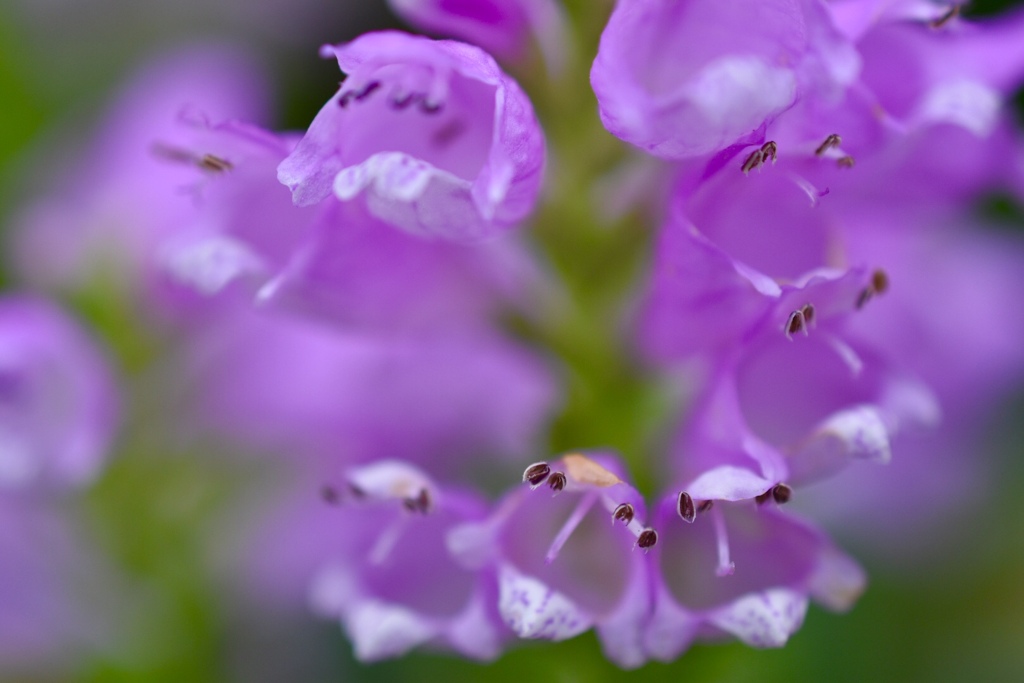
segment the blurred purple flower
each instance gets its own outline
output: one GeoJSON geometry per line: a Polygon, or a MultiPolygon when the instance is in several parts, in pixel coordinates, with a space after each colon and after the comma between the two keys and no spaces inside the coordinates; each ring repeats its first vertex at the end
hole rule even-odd
{"type": "Polygon", "coordinates": [[[318,614],[340,621],[353,642],[357,659],[369,661],[398,656],[417,646],[449,649],[477,659],[493,659],[508,636],[496,616],[494,576],[461,568],[447,550],[445,535],[455,526],[483,518],[487,507],[475,496],[434,482],[416,467],[398,460],[380,459],[372,463],[345,470],[343,485],[325,491],[332,505],[310,495],[274,510],[258,527],[254,549],[255,580],[262,589],[280,595],[283,589],[293,595],[304,593],[318,614]],[[269,544],[275,552],[265,552],[269,544]]]}
{"type": "Polygon", "coordinates": [[[503,60],[516,60],[521,59],[531,37],[535,39],[548,62],[549,70],[558,71],[564,60],[566,29],[561,7],[555,0],[389,0],[389,4],[396,13],[418,28],[444,36],[456,38],[477,45],[503,60]]]}
{"type": "Polygon", "coordinates": [[[403,331],[488,325],[489,314],[500,306],[525,304],[538,281],[537,271],[524,250],[509,236],[472,247],[443,240],[426,240],[389,228],[358,203],[326,202],[316,206],[298,207],[292,203],[287,189],[277,182],[274,169],[294,148],[295,140],[236,122],[212,123],[205,119],[182,120],[181,125],[192,129],[192,140],[176,150],[181,159],[204,159],[216,169],[193,168],[194,212],[161,246],[157,257],[166,276],[168,298],[189,310],[211,297],[236,303],[244,301],[274,302],[327,315],[345,325],[378,330],[403,331]]]}
{"type": "Polygon", "coordinates": [[[312,454],[332,464],[330,469],[385,458],[408,460],[438,474],[479,461],[500,462],[501,457],[526,456],[555,401],[557,391],[549,371],[538,358],[516,345],[492,334],[381,337],[292,316],[256,312],[231,315],[192,340],[183,359],[194,395],[190,401],[198,425],[253,449],[295,455],[312,454]]]}
{"type": "Polygon", "coordinates": [[[53,305],[41,299],[9,296],[0,300],[0,492],[32,488],[82,486],[95,476],[109,454],[118,420],[118,402],[110,367],[99,348],[75,322],[53,305]]]}
{"type": "Polygon", "coordinates": [[[802,98],[834,99],[856,78],[860,62],[854,49],[832,25],[824,4],[816,0],[746,0],[724,3],[713,0],[619,0],[606,28],[591,73],[591,82],[598,99],[602,121],[611,133],[657,156],[672,159],[711,154],[742,141],[754,142],[772,121],[802,98]]]}
{"type": "Polygon", "coordinates": [[[323,47],[323,56],[334,55],[348,76],[337,94],[324,106],[297,147],[279,168],[279,179],[292,190],[295,202],[301,206],[318,203],[332,193],[345,202],[362,195],[370,212],[386,223],[418,235],[458,239],[477,239],[521,222],[532,211],[542,180],[545,153],[543,136],[528,98],[485,52],[470,45],[449,41],[436,41],[395,31],[366,34],[345,45],[323,47]]]}
{"type": "Polygon", "coordinates": [[[148,287],[153,286],[153,255],[163,241],[191,219],[193,208],[185,189],[195,183],[194,167],[203,165],[201,156],[190,158],[190,163],[168,163],[167,151],[190,146],[193,131],[180,125],[178,115],[185,108],[200,104],[205,112],[219,120],[240,116],[257,121],[264,118],[267,108],[262,78],[248,57],[222,46],[192,47],[160,58],[142,68],[124,88],[107,115],[89,151],[76,164],[66,179],[53,188],[54,196],[39,200],[25,211],[14,228],[14,268],[27,282],[44,287],[77,287],[102,277],[148,287]]]}

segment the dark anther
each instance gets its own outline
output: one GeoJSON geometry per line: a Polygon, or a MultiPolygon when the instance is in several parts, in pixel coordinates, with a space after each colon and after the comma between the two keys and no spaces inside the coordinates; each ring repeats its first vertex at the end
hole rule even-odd
{"type": "Polygon", "coordinates": [[[713,505],[713,500],[704,500],[698,505],[697,510],[698,513],[704,513],[712,509],[713,505]]]}
{"type": "Polygon", "coordinates": [[[772,495],[772,490],[770,489],[755,497],[755,500],[758,505],[765,503],[772,495]]]}
{"type": "Polygon", "coordinates": [[[884,294],[889,288],[889,280],[886,272],[880,269],[873,271],[871,278],[871,286],[875,294],[884,294]]]}
{"type": "Polygon", "coordinates": [[[205,154],[197,160],[197,164],[201,169],[218,173],[227,171],[233,169],[233,164],[227,160],[212,154],[205,154]]]}
{"type": "Polygon", "coordinates": [[[194,155],[187,150],[157,142],[153,144],[151,148],[152,153],[169,161],[187,163],[194,163],[197,161],[194,155]]]}
{"type": "Polygon", "coordinates": [[[765,142],[760,149],[761,155],[761,164],[765,163],[770,159],[774,165],[777,160],[777,144],[773,141],[765,142]]]}
{"type": "Polygon", "coordinates": [[[657,532],[651,528],[645,528],[639,535],[637,539],[637,546],[643,550],[647,551],[648,550],[656,545],[658,538],[657,532]]]}
{"type": "Polygon", "coordinates": [[[781,504],[787,503],[791,498],[792,494],[792,490],[787,484],[780,483],[771,489],[771,494],[776,503],[781,504]]]}
{"type": "Polygon", "coordinates": [[[855,159],[851,156],[847,155],[837,159],[837,165],[841,168],[853,168],[855,164],[855,159]]]}
{"type": "Polygon", "coordinates": [[[856,307],[859,311],[874,295],[884,294],[888,290],[890,285],[888,275],[884,270],[878,269],[872,273],[869,284],[859,294],[856,303],[856,307]]]}
{"type": "Polygon", "coordinates": [[[340,494],[333,486],[326,485],[321,488],[321,498],[327,503],[331,505],[338,505],[341,499],[340,494]]]}
{"type": "Polygon", "coordinates": [[[744,174],[748,174],[752,170],[760,166],[763,162],[762,151],[759,149],[752,152],[746,159],[741,167],[744,174]]]}
{"type": "Polygon", "coordinates": [[[684,491],[679,494],[677,502],[677,512],[682,519],[689,523],[693,523],[696,518],[696,510],[693,499],[688,493],[684,491]]]}
{"type": "Polygon", "coordinates": [[[403,499],[403,504],[408,511],[416,513],[425,514],[430,512],[432,508],[432,499],[426,489],[420,489],[415,497],[403,499]]]}
{"type": "Polygon", "coordinates": [[[556,493],[560,492],[565,488],[567,481],[565,474],[561,472],[553,472],[548,479],[548,483],[551,489],[556,493]]]}
{"type": "Polygon", "coordinates": [[[531,487],[535,488],[545,481],[548,477],[551,471],[550,466],[545,462],[539,462],[531,465],[525,470],[522,481],[530,483],[531,487]]]}
{"type": "Polygon", "coordinates": [[[443,107],[443,103],[428,99],[429,98],[424,98],[419,105],[422,111],[427,114],[437,114],[443,107]]]}
{"type": "Polygon", "coordinates": [[[358,499],[362,499],[366,497],[366,493],[359,487],[349,481],[348,486],[349,492],[353,498],[358,499]]]}
{"type": "Polygon", "coordinates": [[[842,143],[841,137],[837,134],[829,134],[815,151],[815,155],[820,156],[830,149],[837,147],[842,143]]]}
{"type": "Polygon", "coordinates": [[[802,310],[798,310],[792,312],[788,318],[784,329],[786,336],[791,339],[793,335],[803,331],[806,333],[805,324],[805,318],[802,310]]]}
{"type": "Polygon", "coordinates": [[[953,5],[949,10],[939,17],[927,23],[931,28],[936,29],[941,28],[954,18],[958,16],[960,11],[960,5],[953,5]]]}
{"type": "Polygon", "coordinates": [[[630,503],[624,503],[617,506],[614,510],[612,514],[613,521],[620,521],[627,525],[631,523],[634,518],[635,513],[634,508],[630,503]]]}
{"type": "Polygon", "coordinates": [[[813,324],[815,319],[815,309],[812,303],[807,303],[802,307],[800,311],[803,317],[805,325],[809,326],[813,324]]]}
{"type": "Polygon", "coordinates": [[[346,108],[356,96],[355,92],[350,90],[342,95],[341,96],[338,101],[338,105],[342,108],[346,108]]]}
{"type": "Polygon", "coordinates": [[[400,110],[406,108],[423,95],[417,94],[419,93],[397,90],[392,93],[389,99],[389,103],[392,108],[400,110]]]}
{"type": "Polygon", "coordinates": [[[461,121],[457,119],[450,119],[448,122],[435,132],[431,137],[433,143],[439,146],[445,146],[450,144],[464,133],[466,129],[466,125],[461,121]]]}
{"type": "Polygon", "coordinates": [[[381,87],[381,83],[378,81],[372,81],[365,86],[359,93],[355,95],[355,99],[360,101],[366,99],[374,92],[381,87]]]}

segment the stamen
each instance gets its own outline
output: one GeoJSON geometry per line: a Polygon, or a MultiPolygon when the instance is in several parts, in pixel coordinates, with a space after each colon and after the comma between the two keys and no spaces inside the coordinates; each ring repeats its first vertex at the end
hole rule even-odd
{"type": "Polygon", "coordinates": [[[784,332],[786,337],[791,340],[793,335],[799,332],[803,332],[805,336],[808,334],[806,327],[804,314],[802,310],[797,310],[790,314],[784,327],[784,332]]]}
{"type": "Polygon", "coordinates": [[[151,145],[151,152],[155,155],[170,161],[188,163],[194,163],[197,161],[195,155],[188,151],[180,148],[158,142],[151,145]]]}
{"type": "Polygon", "coordinates": [[[372,81],[364,87],[359,93],[355,95],[355,100],[361,101],[369,97],[374,92],[381,87],[381,83],[378,81],[372,81]]]}
{"type": "Polygon", "coordinates": [[[812,303],[807,303],[802,307],[800,311],[803,317],[805,323],[808,327],[813,325],[815,322],[815,309],[812,303]]]}
{"type": "Polygon", "coordinates": [[[696,510],[693,499],[688,493],[684,491],[679,494],[677,502],[677,512],[682,519],[689,523],[693,523],[696,518],[696,510]]]}
{"type": "Polygon", "coordinates": [[[420,101],[419,107],[421,111],[427,114],[432,115],[440,112],[444,105],[443,102],[426,97],[420,101]]]}
{"type": "Polygon", "coordinates": [[[592,492],[583,496],[552,542],[545,557],[545,562],[549,564],[554,561],[561,549],[589,511],[597,499],[597,496],[592,492]]]}
{"type": "Polygon", "coordinates": [[[958,16],[960,11],[960,5],[953,5],[946,13],[935,19],[928,22],[929,27],[933,29],[938,29],[943,27],[954,18],[958,16]]]}
{"type": "Polygon", "coordinates": [[[613,525],[616,521],[620,521],[628,526],[633,521],[635,513],[634,507],[629,503],[624,503],[617,506],[612,513],[612,521],[613,525]]]}
{"type": "Polygon", "coordinates": [[[402,502],[404,507],[411,512],[422,514],[429,514],[433,506],[433,502],[428,491],[424,488],[419,491],[415,497],[402,499],[402,502]]]}
{"type": "Polygon", "coordinates": [[[420,93],[406,91],[400,88],[396,88],[392,92],[388,100],[391,107],[398,110],[405,109],[415,101],[424,96],[420,93]]]}
{"type": "Polygon", "coordinates": [[[378,565],[383,564],[391,553],[412,517],[401,515],[381,533],[368,556],[369,561],[371,565],[378,565]]]}
{"type": "Polygon", "coordinates": [[[754,501],[759,505],[763,504],[771,497],[772,493],[772,488],[763,493],[756,496],[754,501]]]}
{"type": "Polygon", "coordinates": [[[838,158],[837,161],[837,165],[841,168],[853,168],[855,164],[855,161],[853,157],[849,155],[838,158]]]}
{"type": "Polygon", "coordinates": [[[741,167],[742,172],[746,175],[752,170],[759,167],[763,162],[762,150],[758,149],[749,154],[741,167]]]}
{"type": "Polygon", "coordinates": [[[557,494],[565,488],[567,481],[565,474],[561,472],[553,472],[548,479],[548,483],[553,492],[557,494]]]}
{"type": "Polygon", "coordinates": [[[227,160],[212,154],[205,154],[196,161],[197,165],[204,170],[219,173],[233,169],[233,164],[227,160]]]}
{"type": "Polygon", "coordinates": [[[326,503],[333,506],[339,504],[342,499],[338,490],[332,486],[328,485],[324,485],[321,489],[321,497],[326,503]]]}
{"type": "Polygon", "coordinates": [[[735,570],[735,564],[731,560],[729,542],[724,517],[719,509],[713,509],[712,515],[717,547],[718,563],[716,570],[716,575],[720,577],[729,576],[733,574],[735,570]]]}
{"type": "Polygon", "coordinates": [[[878,269],[873,272],[871,279],[871,285],[875,294],[884,294],[889,288],[889,281],[887,273],[884,270],[878,269]]]}
{"type": "Polygon", "coordinates": [[[815,151],[815,156],[821,156],[830,149],[839,147],[842,141],[840,136],[837,134],[829,134],[815,151]]]}
{"type": "Polygon", "coordinates": [[[779,483],[771,490],[772,496],[776,503],[781,505],[786,503],[791,499],[792,493],[792,489],[787,484],[779,483]]]}
{"type": "Polygon", "coordinates": [[[646,552],[656,545],[658,538],[657,532],[653,528],[647,527],[637,536],[636,547],[640,548],[646,552]]]}
{"type": "Polygon", "coordinates": [[[773,141],[765,142],[760,149],[761,155],[761,164],[766,163],[770,157],[773,166],[777,160],[777,144],[773,141]]]}
{"type": "Polygon", "coordinates": [[[230,161],[213,154],[206,154],[199,156],[186,149],[160,143],[154,143],[151,148],[152,153],[169,161],[193,164],[202,170],[219,173],[230,170],[234,167],[230,161]]]}
{"type": "Polygon", "coordinates": [[[534,489],[544,482],[548,477],[551,471],[550,466],[545,462],[539,462],[531,465],[525,470],[523,477],[523,482],[528,482],[534,489]]]}
{"type": "Polygon", "coordinates": [[[366,497],[366,492],[355,484],[348,481],[348,487],[349,491],[354,498],[358,499],[362,499],[366,497]]]}
{"type": "Polygon", "coordinates": [[[338,102],[339,107],[343,108],[347,108],[348,106],[356,96],[355,91],[350,90],[342,95],[339,99],[338,102]]]}
{"type": "Polygon", "coordinates": [[[705,513],[713,508],[713,500],[704,500],[698,505],[697,510],[698,513],[705,513]]]}
{"type": "Polygon", "coordinates": [[[883,294],[888,290],[890,285],[887,273],[884,270],[878,269],[872,273],[869,285],[860,292],[856,301],[855,305],[858,310],[862,308],[873,296],[883,294]]]}
{"type": "Polygon", "coordinates": [[[432,135],[432,141],[439,146],[447,146],[463,134],[466,130],[466,126],[463,121],[456,119],[451,119],[432,135]]]}

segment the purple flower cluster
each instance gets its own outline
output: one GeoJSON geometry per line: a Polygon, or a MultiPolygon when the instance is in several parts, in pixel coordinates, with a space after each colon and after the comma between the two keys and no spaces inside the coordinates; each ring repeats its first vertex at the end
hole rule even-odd
{"type": "Polygon", "coordinates": [[[73,490],[83,487],[96,477],[108,455],[118,418],[118,403],[109,365],[96,345],[70,316],[45,300],[27,296],[0,296],[0,661],[17,663],[59,653],[58,647],[74,636],[75,599],[68,583],[78,556],[70,524],[57,511],[59,500],[73,490]]]}
{"type": "MultiPolygon", "coordinates": [[[[864,588],[865,574],[813,523],[783,508],[789,501],[829,520],[882,512],[895,527],[923,478],[932,508],[963,490],[961,450],[978,430],[982,413],[1024,370],[1024,316],[1010,300],[1024,257],[1019,239],[975,232],[972,202],[993,185],[1024,194],[1024,146],[1001,105],[1024,74],[1024,14],[977,26],[958,18],[956,9],[923,0],[618,0],[590,72],[602,122],[613,135],[667,162],[665,192],[648,200],[658,222],[650,262],[624,325],[625,343],[646,367],[675,381],[686,398],[663,449],[641,460],[662,486],[646,501],[619,455],[585,442],[577,452],[546,458],[542,433],[562,402],[558,361],[510,334],[501,317],[510,313],[544,326],[535,312],[560,289],[521,229],[541,199],[547,143],[529,97],[483,48],[515,61],[534,40],[557,69],[565,19],[551,1],[391,0],[395,10],[419,27],[481,45],[386,31],[322,49],[346,77],[301,136],[262,129],[260,81],[237,56],[207,50],[172,56],[131,84],[70,194],[24,212],[15,244],[25,263],[47,262],[27,276],[44,287],[78,286],[113,264],[152,319],[174,330],[173,373],[188,389],[188,429],[283,461],[294,476],[248,525],[254,549],[239,560],[264,599],[308,604],[343,625],[360,660],[377,661],[423,645],[489,660],[518,639],[564,640],[594,628],[608,658],[625,668],[678,657],[695,641],[733,637],[756,647],[780,647],[800,627],[812,599],[833,610],[849,609],[864,588]],[[502,496],[512,471],[524,473],[502,496]]],[[[115,409],[96,353],[56,313],[34,302],[9,302],[1,308],[0,377],[0,490],[81,482],[94,474],[109,444],[115,409]]]]}

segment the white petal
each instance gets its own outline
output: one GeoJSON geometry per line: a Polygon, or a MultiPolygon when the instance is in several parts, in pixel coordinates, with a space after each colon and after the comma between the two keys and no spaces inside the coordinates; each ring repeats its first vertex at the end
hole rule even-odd
{"type": "Polygon", "coordinates": [[[743,596],[724,609],[719,610],[709,616],[709,622],[734,635],[744,642],[755,647],[780,647],[785,644],[790,636],[802,625],[808,605],[807,596],[787,589],[774,589],[759,593],[743,596]]]}
{"type": "Polygon", "coordinates": [[[263,276],[267,270],[263,260],[243,243],[228,236],[220,234],[182,240],[172,243],[162,251],[160,260],[164,269],[177,281],[192,288],[205,295],[213,295],[221,291],[231,283],[243,277],[253,275],[263,276]]]}
{"type": "Polygon", "coordinates": [[[507,626],[521,638],[542,638],[558,641],[573,637],[591,628],[592,620],[585,614],[567,597],[534,578],[520,574],[508,566],[502,568],[499,580],[499,611],[507,626]]]}
{"type": "Polygon", "coordinates": [[[344,620],[349,636],[353,642],[356,658],[364,662],[374,661],[401,655],[413,648],[426,642],[435,636],[438,630],[436,626],[412,611],[400,606],[376,601],[367,601],[354,606],[344,620]]]}
{"type": "Polygon", "coordinates": [[[836,548],[830,548],[823,551],[818,567],[811,581],[811,593],[815,599],[831,610],[840,611],[847,611],[864,591],[866,580],[864,572],[858,564],[836,548]]]}

